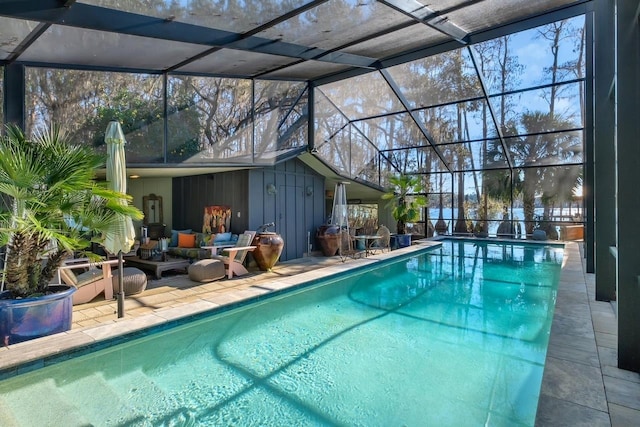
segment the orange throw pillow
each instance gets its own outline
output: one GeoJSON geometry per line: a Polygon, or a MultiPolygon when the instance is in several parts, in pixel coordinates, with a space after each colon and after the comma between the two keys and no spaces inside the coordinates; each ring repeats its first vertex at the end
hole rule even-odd
{"type": "Polygon", "coordinates": [[[183,248],[192,248],[196,247],[196,236],[195,234],[191,234],[179,233],[178,236],[178,247],[183,248]]]}

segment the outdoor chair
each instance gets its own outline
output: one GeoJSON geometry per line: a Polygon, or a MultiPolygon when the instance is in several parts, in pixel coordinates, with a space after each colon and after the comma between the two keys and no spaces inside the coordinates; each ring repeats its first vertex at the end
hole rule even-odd
{"type": "Polygon", "coordinates": [[[347,258],[354,258],[352,259],[361,258],[365,253],[365,249],[357,249],[357,241],[355,237],[355,229],[350,229],[348,234],[346,230],[341,230],[339,239],[340,239],[338,254],[341,258],[342,262],[345,262],[347,258]]]}
{"type": "Polygon", "coordinates": [[[219,259],[223,261],[227,272],[227,276],[230,280],[234,275],[239,276],[248,274],[248,270],[243,265],[245,259],[248,252],[253,251],[256,246],[250,246],[253,241],[257,231],[246,231],[239,236],[235,246],[223,249],[222,251],[222,255],[216,256],[212,256],[213,259],[219,259]]]}
{"type": "Polygon", "coordinates": [[[67,259],[63,265],[58,268],[58,277],[59,283],[64,283],[77,288],[73,295],[73,305],[86,303],[92,300],[102,292],[105,296],[105,300],[111,300],[113,297],[113,287],[111,266],[118,263],[118,260],[114,260],[94,262],[89,262],[88,258],[67,259]],[[73,270],[84,270],[78,274],[73,270]]]}
{"type": "Polygon", "coordinates": [[[373,244],[372,249],[378,249],[382,252],[386,251],[390,251],[390,230],[386,226],[382,225],[378,229],[376,233],[380,238],[373,244]]]}

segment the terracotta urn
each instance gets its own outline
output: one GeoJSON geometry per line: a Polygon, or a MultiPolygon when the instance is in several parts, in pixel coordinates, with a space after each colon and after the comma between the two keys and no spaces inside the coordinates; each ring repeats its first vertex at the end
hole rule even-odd
{"type": "Polygon", "coordinates": [[[321,226],[318,230],[316,237],[319,243],[324,256],[334,256],[338,251],[340,244],[339,236],[340,238],[339,228],[334,226],[321,226]]]}
{"type": "Polygon", "coordinates": [[[252,254],[260,270],[265,271],[270,271],[277,262],[282,252],[284,245],[284,241],[280,235],[274,232],[258,232],[253,241],[252,246],[256,246],[256,247],[252,254]]]}

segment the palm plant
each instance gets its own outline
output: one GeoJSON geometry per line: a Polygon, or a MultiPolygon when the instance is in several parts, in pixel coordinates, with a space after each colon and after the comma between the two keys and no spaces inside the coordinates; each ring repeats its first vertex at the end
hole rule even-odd
{"type": "Polygon", "coordinates": [[[12,298],[33,297],[47,293],[47,288],[57,269],[65,258],[75,252],[86,251],[92,242],[102,243],[106,234],[115,230],[122,215],[138,219],[142,218],[142,212],[129,204],[130,196],[107,189],[105,183],[98,182],[95,178],[96,169],[105,166],[105,157],[95,153],[90,146],[74,145],[68,140],[64,132],[55,127],[39,133],[32,139],[27,138],[19,127],[8,124],[6,135],[0,137],[0,191],[5,209],[0,212],[0,246],[5,246],[4,261],[0,291],[10,291],[12,298]]]}
{"type": "Polygon", "coordinates": [[[424,192],[420,176],[403,175],[391,176],[388,180],[392,186],[381,198],[385,200],[389,200],[389,205],[392,209],[392,214],[397,223],[397,234],[406,234],[406,223],[417,221],[420,217],[420,209],[427,204],[427,198],[420,193],[424,192]]]}

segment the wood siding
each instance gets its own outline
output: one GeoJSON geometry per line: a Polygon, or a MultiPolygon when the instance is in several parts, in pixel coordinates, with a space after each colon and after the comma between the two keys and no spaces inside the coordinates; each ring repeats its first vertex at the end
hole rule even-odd
{"type": "Polygon", "coordinates": [[[214,205],[228,205],[232,208],[231,232],[236,233],[241,233],[248,229],[248,204],[247,200],[248,174],[246,170],[173,178],[173,229],[192,229],[196,231],[202,231],[204,207],[214,205]]]}
{"type": "MultiPolygon", "coordinates": [[[[313,171],[303,163],[297,160],[292,160],[272,167],[249,171],[249,185],[251,196],[249,200],[250,208],[249,224],[254,229],[265,223],[274,222],[276,232],[282,235],[285,245],[281,260],[299,258],[310,251],[308,244],[312,245],[315,251],[315,233],[317,228],[323,224],[325,216],[324,199],[324,178],[313,171]],[[276,189],[276,194],[267,194],[266,187],[272,183],[276,189]]],[[[273,227],[268,231],[274,231],[273,227]]]]}
{"type": "Polygon", "coordinates": [[[268,229],[282,235],[285,245],[280,260],[285,260],[303,257],[309,251],[308,242],[312,245],[312,250],[316,249],[315,236],[316,230],[325,220],[325,198],[324,178],[300,161],[294,159],[272,167],[194,176],[173,178],[173,229],[192,229],[199,232],[202,228],[204,207],[212,205],[228,205],[232,208],[231,232],[240,233],[246,230],[255,230],[263,224],[274,222],[276,226],[268,229]],[[276,194],[268,194],[266,188],[269,183],[276,187],[276,194]]]}

